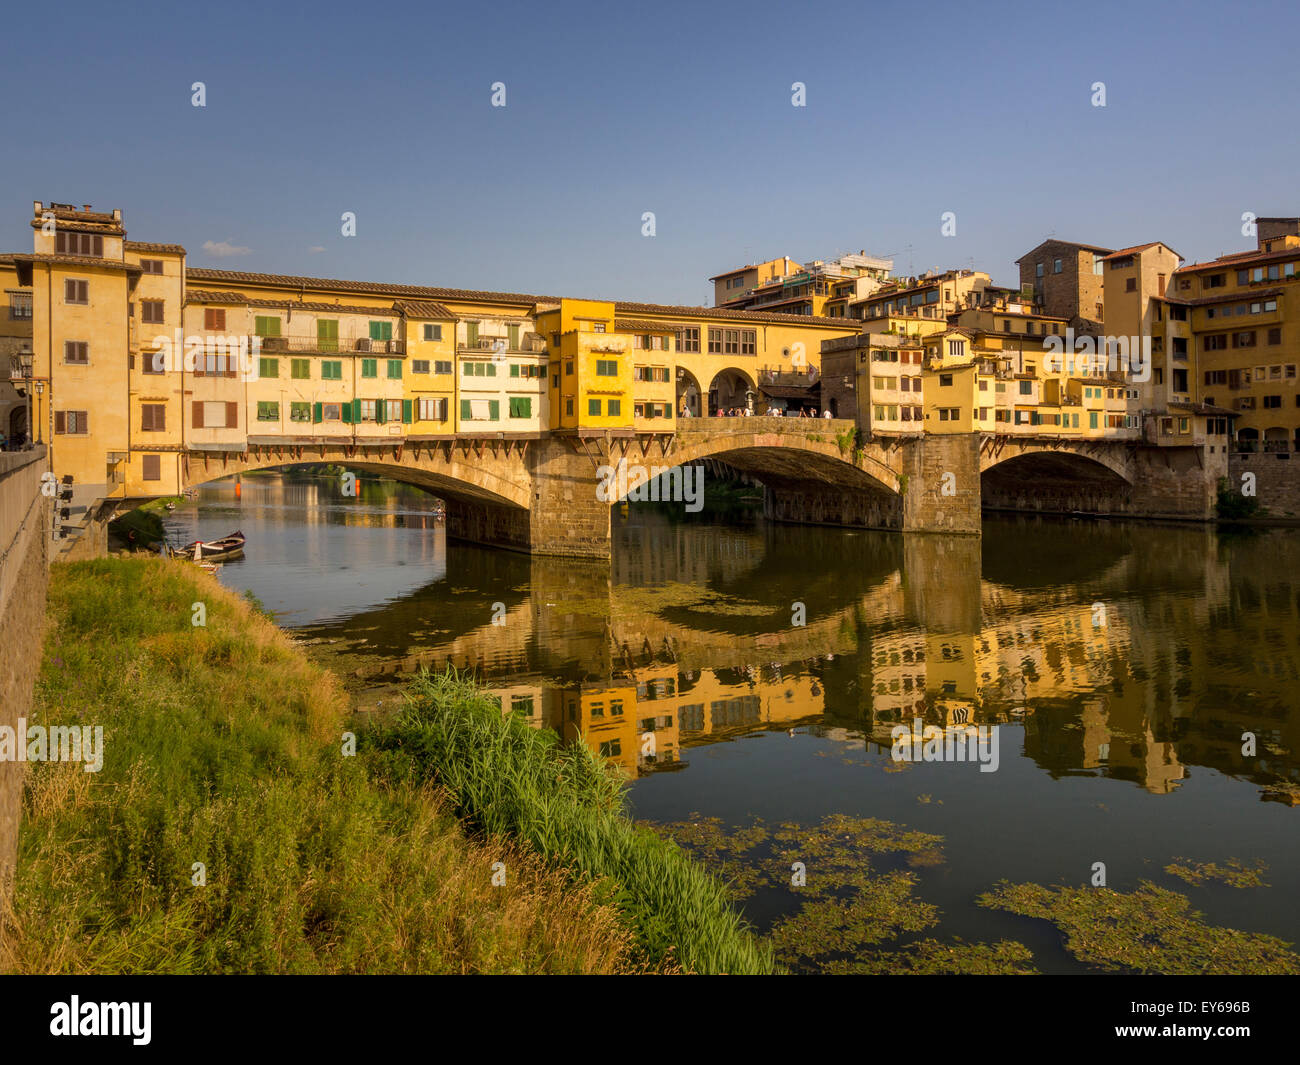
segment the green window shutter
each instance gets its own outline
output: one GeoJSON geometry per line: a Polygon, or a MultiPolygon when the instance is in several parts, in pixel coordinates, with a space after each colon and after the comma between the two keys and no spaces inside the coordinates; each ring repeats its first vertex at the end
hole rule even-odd
{"type": "Polygon", "coordinates": [[[409,399],[402,399],[402,421],[405,423],[412,423],[412,401],[409,399]]]}
{"type": "Polygon", "coordinates": [[[383,323],[376,321],[369,321],[369,338],[372,340],[378,340],[383,339],[381,330],[383,323]]]}
{"type": "Polygon", "coordinates": [[[382,399],[376,400],[376,419],[378,423],[382,424],[386,423],[387,405],[387,401],[382,399]]]}
{"type": "Polygon", "coordinates": [[[321,351],[338,351],[338,320],[317,320],[317,332],[318,346],[321,351]]]}
{"type": "Polygon", "coordinates": [[[499,420],[499,400],[489,400],[489,419],[493,421],[499,420]]]}
{"type": "Polygon", "coordinates": [[[345,402],[341,404],[341,421],[349,424],[353,422],[352,413],[352,404],[349,402],[345,402]]]}
{"type": "Polygon", "coordinates": [[[388,360],[387,373],[389,379],[400,379],[402,376],[402,364],[401,360],[388,360]]]}
{"type": "Polygon", "coordinates": [[[476,321],[466,323],[467,346],[475,348],[478,346],[478,341],[479,323],[476,321]]]}
{"type": "Polygon", "coordinates": [[[320,401],[313,404],[313,410],[312,419],[313,423],[320,423],[323,419],[323,405],[320,401]]]}
{"type": "Polygon", "coordinates": [[[353,423],[361,423],[361,402],[360,398],[355,398],[351,401],[352,417],[353,423]]]}
{"type": "Polygon", "coordinates": [[[462,376],[472,376],[473,372],[473,364],[468,362],[462,363],[462,376]]]}
{"type": "Polygon", "coordinates": [[[520,327],[517,325],[508,325],[508,343],[510,350],[515,351],[519,350],[519,345],[520,327]]]}
{"type": "Polygon", "coordinates": [[[462,421],[469,421],[471,418],[471,404],[469,400],[461,400],[460,409],[460,417],[462,421]]]}

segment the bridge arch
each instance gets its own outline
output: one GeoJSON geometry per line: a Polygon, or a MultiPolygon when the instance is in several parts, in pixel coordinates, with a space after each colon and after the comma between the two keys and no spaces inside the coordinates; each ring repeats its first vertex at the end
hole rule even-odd
{"type": "Polygon", "coordinates": [[[1130,505],[1134,488],[1127,452],[1113,447],[1090,447],[1086,444],[1069,447],[1034,446],[1018,443],[995,452],[981,454],[981,501],[985,508],[1052,512],[1113,513],[1130,505]]]}
{"type": "Polygon", "coordinates": [[[718,410],[745,409],[757,395],[757,386],[752,376],[746,371],[737,367],[725,367],[717,372],[710,382],[708,394],[709,414],[715,415],[718,410]],[[746,397],[747,391],[751,396],[746,397]]]}
{"type": "MultiPolygon", "coordinates": [[[[624,454],[629,467],[670,470],[713,457],[750,476],[777,490],[802,485],[825,496],[837,493],[889,498],[891,507],[901,494],[901,457],[878,448],[853,449],[853,422],[824,420],[789,428],[776,418],[747,417],[703,419],[695,423],[680,423],[672,448],[663,454],[653,449],[643,456],[634,448],[624,454]]],[[[620,502],[646,478],[642,474],[639,479],[629,478],[610,502],[620,502]]]]}

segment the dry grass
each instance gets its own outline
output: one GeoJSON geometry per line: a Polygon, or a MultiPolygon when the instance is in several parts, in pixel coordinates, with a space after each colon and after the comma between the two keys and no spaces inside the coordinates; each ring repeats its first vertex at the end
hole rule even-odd
{"type": "Polygon", "coordinates": [[[354,758],[340,755],[350,709],[336,677],[311,663],[276,627],[199,570],[178,563],[120,558],[54,567],[49,628],[35,709],[35,722],[104,726],[104,768],[95,775],[69,764],[29,764],[14,898],[0,917],[0,971],[17,973],[222,972],[631,972],[642,968],[632,941],[600,885],[577,885],[535,857],[492,839],[471,840],[429,787],[375,784],[364,751],[354,758]],[[206,604],[207,626],[191,626],[192,603],[206,604]],[[206,886],[190,883],[195,860],[206,863],[206,886]],[[505,862],[506,885],[492,887],[492,863],[505,862]]]}

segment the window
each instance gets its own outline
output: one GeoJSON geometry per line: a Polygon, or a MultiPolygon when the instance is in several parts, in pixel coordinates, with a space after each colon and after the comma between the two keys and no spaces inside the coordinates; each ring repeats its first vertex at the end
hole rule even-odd
{"type": "Polygon", "coordinates": [[[226,311],[222,308],[205,308],[204,313],[204,326],[205,330],[225,331],[226,326],[226,311]]]}
{"type": "Polygon", "coordinates": [[[310,360],[303,358],[295,358],[291,360],[291,378],[300,380],[305,379],[310,379],[310,360]]]}
{"type": "Polygon", "coordinates": [[[1254,331],[1244,331],[1233,334],[1233,348],[1253,348],[1256,344],[1256,335],[1254,331]]]}
{"type": "Polygon", "coordinates": [[[257,405],[257,421],[278,421],[280,416],[279,413],[279,403],[276,401],[259,401],[257,405]]]}
{"type": "Polygon", "coordinates": [[[599,322],[593,322],[591,326],[592,331],[598,333],[606,333],[606,323],[602,321],[599,322]]]}
{"type": "Polygon", "coordinates": [[[70,304],[88,304],[88,281],[66,279],[64,302],[70,304]]]}
{"type": "Polygon", "coordinates": [[[429,360],[412,360],[412,374],[427,375],[430,371],[430,364],[429,360]]]}
{"type": "Polygon", "coordinates": [[[678,350],[682,352],[689,352],[698,353],[700,350],[700,330],[696,328],[680,330],[677,335],[678,341],[678,350]]]}
{"type": "Polygon", "coordinates": [[[359,422],[364,421],[368,421],[372,422],[377,421],[376,400],[354,400],[353,402],[356,413],[354,420],[359,422]]]}
{"type": "Polygon", "coordinates": [[[63,254],[103,258],[103,236],[85,233],[57,231],[56,236],[56,253],[63,254]]]}
{"type": "Polygon", "coordinates": [[[509,417],[514,418],[531,418],[531,397],[509,397],[509,417]]]}
{"type": "Polygon", "coordinates": [[[601,404],[599,399],[589,399],[588,404],[588,415],[598,417],[601,413],[601,404]]]}
{"type": "Polygon", "coordinates": [[[1266,409],[1275,409],[1282,407],[1282,397],[1279,395],[1268,395],[1263,397],[1263,407],[1266,409]]]}
{"type": "Polygon", "coordinates": [[[1033,394],[1033,382],[1029,380],[1023,380],[1019,382],[1019,394],[1027,396],[1033,394]]]}
{"type": "Polygon", "coordinates": [[[141,300],[141,319],[142,323],[159,324],[164,323],[164,301],[158,300],[141,300]]]}
{"type": "Polygon", "coordinates": [[[404,418],[403,400],[397,399],[390,399],[385,402],[386,407],[385,412],[386,416],[385,420],[389,422],[409,421],[409,417],[404,418]]]}
{"type": "Polygon", "coordinates": [[[618,365],[616,360],[597,360],[596,367],[596,372],[597,376],[618,376],[618,365]]]}
{"type": "Polygon", "coordinates": [[[30,293],[10,293],[9,320],[30,320],[32,316],[32,297],[30,293]]]}
{"type": "Polygon", "coordinates": [[[321,380],[342,380],[342,360],[324,360],[321,364],[321,380]]]}
{"type": "Polygon", "coordinates": [[[161,455],[142,455],[142,479],[145,481],[157,481],[161,480],[161,455]]]}
{"type": "Polygon", "coordinates": [[[1036,264],[1035,271],[1035,276],[1040,279],[1044,277],[1044,264],[1040,262],[1036,264]]]}
{"type": "Polygon", "coordinates": [[[281,333],[281,318],[273,316],[255,316],[255,335],[259,337],[279,337],[281,333]]]}
{"type": "Polygon", "coordinates": [[[1279,345],[1282,341],[1282,332],[1280,327],[1274,327],[1267,330],[1267,345],[1279,345]]]}
{"type": "Polygon", "coordinates": [[[444,422],[447,420],[448,402],[446,398],[420,398],[418,402],[417,416],[419,420],[444,422]]]}
{"type": "Polygon", "coordinates": [[[238,424],[238,402],[194,401],[192,405],[192,425],[194,429],[207,428],[236,428],[238,424]]]}
{"type": "Polygon", "coordinates": [[[307,402],[299,402],[295,401],[290,403],[290,422],[310,422],[312,419],[311,403],[307,402]]]}
{"type": "Polygon", "coordinates": [[[571,417],[574,413],[574,400],[571,398],[565,400],[565,414],[571,417]]]}
{"type": "Polygon", "coordinates": [[[362,359],[362,372],[361,376],[364,378],[377,378],[377,359],[362,359]]]}
{"type": "Polygon", "coordinates": [[[1125,292],[1135,292],[1137,288],[1137,279],[1133,277],[1128,277],[1125,282],[1125,292]]]}
{"type": "Polygon", "coordinates": [[[402,360],[398,359],[391,359],[387,361],[387,375],[388,379],[402,379],[402,360]]]}
{"type": "Polygon", "coordinates": [[[741,355],[754,355],[756,352],[756,330],[741,330],[741,355]]]}
{"type": "Polygon", "coordinates": [[[317,319],[317,349],[322,352],[338,352],[338,320],[317,319]]]}
{"type": "Polygon", "coordinates": [[[1056,275],[1062,273],[1063,266],[1062,259],[1056,258],[1053,262],[1053,271],[1056,275]]]}
{"type": "Polygon", "coordinates": [[[388,321],[369,321],[369,338],[373,341],[388,341],[392,339],[392,322],[388,321]]]}
{"type": "Polygon", "coordinates": [[[83,365],[88,365],[88,343],[83,341],[64,341],[64,364],[83,365]]]}
{"type": "Polygon", "coordinates": [[[163,264],[162,260],[150,259],[140,259],[140,265],[142,273],[147,274],[155,274],[159,275],[163,274],[163,264]]]}
{"type": "Polygon", "coordinates": [[[939,383],[941,387],[949,387],[953,385],[953,374],[939,374],[939,383]]]}
{"type": "Polygon", "coordinates": [[[337,403],[325,403],[321,405],[322,409],[322,421],[340,421],[342,417],[342,405],[337,403]]]}
{"type": "Polygon", "coordinates": [[[438,324],[430,324],[426,323],[423,327],[423,339],[426,341],[441,341],[442,337],[442,326],[438,324]]]}
{"type": "Polygon", "coordinates": [[[1211,351],[1226,350],[1227,346],[1227,334],[1214,334],[1203,337],[1203,351],[1211,351]]]}
{"type": "Polygon", "coordinates": [[[950,340],[948,346],[948,354],[952,357],[960,357],[964,356],[964,341],[960,340],[950,340]]]}
{"type": "Polygon", "coordinates": [[[621,416],[621,401],[616,399],[612,399],[607,401],[607,415],[612,417],[621,416]]]}
{"type": "Polygon", "coordinates": [[[141,404],[141,431],[165,431],[165,404],[141,404]]]}
{"type": "Polygon", "coordinates": [[[722,354],[723,330],[715,329],[710,328],[708,331],[708,353],[722,354]]]}
{"type": "Polygon", "coordinates": [[[448,360],[434,360],[433,372],[437,374],[451,374],[453,371],[452,362],[448,360]]]}

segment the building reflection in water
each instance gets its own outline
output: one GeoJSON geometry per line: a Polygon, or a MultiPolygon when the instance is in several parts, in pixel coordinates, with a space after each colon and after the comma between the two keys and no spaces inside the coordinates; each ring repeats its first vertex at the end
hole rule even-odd
{"type": "Polygon", "coordinates": [[[437,582],[373,614],[308,630],[349,650],[349,632],[366,631],[366,648],[355,646],[359,672],[373,684],[425,667],[474,669],[504,707],[569,738],[579,737],[633,775],[683,767],[693,748],[756,730],[806,726],[851,743],[889,749],[891,728],[916,719],[945,728],[1002,723],[1023,737],[1023,754],[1053,776],[1089,773],[1133,782],[1153,793],[1172,793],[1194,765],[1209,766],[1273,789],[1266,797],[1286,799],[1296,794],[1300,664],[1300,576],[1300,538],[1280,530],[1234,541],[1208,529],[1009,519],[989,522],[983,541],[782,527],[735,529],[668,523],[650,515],[622,528],[612,565],[512,557],[457,544],[448,549],[449,582],[437,582]],[[505,624],[492,626],[489,596],[507,604],[505,624]],[[1242,755],[1242,732],[1258,736],[1258,757],[1242,755]],[[806,606],[806,625],[791,625],[794,602],[806,606]]]}

